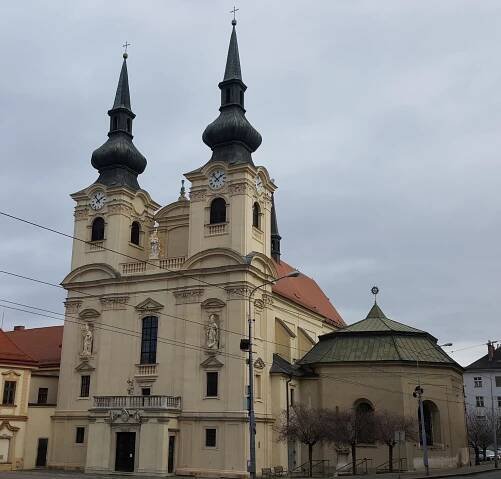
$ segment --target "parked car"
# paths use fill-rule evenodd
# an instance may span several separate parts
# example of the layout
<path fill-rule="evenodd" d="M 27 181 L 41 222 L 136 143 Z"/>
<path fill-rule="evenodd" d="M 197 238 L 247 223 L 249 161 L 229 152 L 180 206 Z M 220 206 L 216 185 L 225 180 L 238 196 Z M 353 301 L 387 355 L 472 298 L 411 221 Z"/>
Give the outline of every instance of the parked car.
<path fill-rule="evenodd" d="M 482 450 L 480 453 L 480 459 L 483 461 L 490 461 L 494 460 L 495 456 L 495 454 L 493 450 L 491 450 L 487 449 L 486 451 L 485 458 Z M 498 459 L 499 457 L 499 450 L 498 452 Z"/>

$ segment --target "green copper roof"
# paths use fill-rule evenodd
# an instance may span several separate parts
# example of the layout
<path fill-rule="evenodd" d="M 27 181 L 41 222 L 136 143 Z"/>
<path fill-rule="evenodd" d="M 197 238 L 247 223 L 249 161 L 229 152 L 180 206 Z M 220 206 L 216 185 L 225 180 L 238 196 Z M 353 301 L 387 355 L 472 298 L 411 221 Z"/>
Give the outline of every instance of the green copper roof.
<path fill-rule="evenodd" d="M 365 319 L 344 328 L 322 336 L 319 341 L 298 363 L 303 364 L 335 363 L 346 362 L 368 362 L 373 363 L 381 361 L 437 363 L 455 365 L 457 364 L 438 346 L 435 338 L 428 333 L 392 320 L 387 318 L 376 303 Z"/>
<path fill-rule="evenodd" d="M 387 318 L 383 312 L 377 304 L 374 304 L 365 319 L 339 330 L 339 332 L 366 332 L 389 331 L 402 332 L 425 333 L 418 329 L 417 329 Z"/>

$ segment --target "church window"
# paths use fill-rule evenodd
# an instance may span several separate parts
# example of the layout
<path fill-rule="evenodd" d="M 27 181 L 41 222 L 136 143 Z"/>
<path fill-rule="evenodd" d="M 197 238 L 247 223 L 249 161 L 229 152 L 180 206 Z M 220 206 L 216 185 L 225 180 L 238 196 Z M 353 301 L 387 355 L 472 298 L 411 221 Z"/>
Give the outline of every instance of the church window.
<path fill-rule="evenodd" d="M 83 444 L 84 443 L 85 433 L 85 427 L 76 427 L 76 432 L 75 443 L 79 444 Z"/>
<path fill-rule="evenodd" d="M 90 376 L 88 375 L 83 375 L 81 376 L 81 380 L 80 397 L 83 398 L 88 398 L 90 393 Z"/>
<path fill-rule="evenodd" d="M 229 88 L 225 90 L 226 97 L 226 101 L 224 102 L 229 103 L 230 103 L 231 93 L 231 92 Z"/>
<path fill-rule="evenodd" d="M 3 398 L 2 404 L 5 405 L 14 405 L 15 403 L 16 382 L 14 381 L 5 381 L 4 385 Z"/>
<path fill-rule="evenodd" d="M 48 396 L 48 388 L 40 388 L 39 387 L 38 392 L 37 404 L 47 404 Z"/>
<path fill-rule="evenodd" d="M 116 130 L 118 129 L 118 118 L 116 115 L 113 119 L 113 129 Z"/>
<path fill-rule="evenodd" d="M 242 91 L 240 91 L 240 104 L 243 108 L 244 106 L 244 92 Z"/>
<path fill-rule="evenodd" d="M 375 439 L 374 409 L 372 405 L 366 400 L 360 400 L 356 402 L 355 408 L 356 420 L 358 424 L 357 426 L 358 434 L 358 442 L 367 444 L 374 443 Z"/>
<path fill-rule="evenodd" d="M 218 397 L 218 376 L 219 376 L 218 372 L 207 372 L 206 375 L 206 397 Z"/>
<path fill-rule="evenodd" d="M 210 448 L 216 448 L 217 444 L 217 430 L 214 428 L 206 428 L 205 431 L 205 447 Z"/>
<path fill-rule="evenodd" d="M 157 341 L 158 318 L 154 316 L 150 316 L 143 318 L 142 323 L 141 355 L 140 360 L 140 364 L 152 364 L 156 363 Z"/>
<path fill-rule="evenodd" d="M 105 225 L 104 220 L 102 217 L 99 217 L 95 218 L 92 224 L 91 241 L 100 241 L 104 240 L 104 235 Z"/>
<path fill-rule="evenodd" d="M 254 382 L 254 395 L 256 399 L 262 399 L 262 386 L 261 375 L 255 375 Z"/>
<path fill-rule="evenodd" d="M 129 132 L 130 134 L 131 130 L 131 120 L 132 119 L 128 118 L 126 124 L 127 122 L 127 132 Z"/>
<path fill-rule="evenodd" d="M 132 223 L 131 230 L 131 236 L 130 241 L 131 243 L 139 246 L 140 244 L 140 226 L 139 222 L 135 221 Z"/>
<path fill-rule="evenodd" d="M 226 201 L 222 198 L 215 198 L 212 202 L 210 208 L 210 224 L 222 223 L 226 222 Z"/>
<path fill-rule="evenodd" d="M 256 201 L 253 206 L 253 226 L 257 228 L 260 228 L 260 220 L 261 212 L 259 204 Z"/>

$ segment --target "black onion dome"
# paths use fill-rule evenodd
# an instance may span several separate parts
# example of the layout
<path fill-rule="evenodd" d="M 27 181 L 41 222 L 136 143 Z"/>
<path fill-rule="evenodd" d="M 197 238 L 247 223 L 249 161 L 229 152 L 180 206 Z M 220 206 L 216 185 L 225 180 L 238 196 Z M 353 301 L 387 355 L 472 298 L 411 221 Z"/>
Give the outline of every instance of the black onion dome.
<path fill-rule="evenodd" d="M 252 163 L 251 153 L 257 150 L 262 141 L 261 135 L 249 122 L 245 116 L 244 99 L 244 94 L 247 88 L 242 79 L 237 39 L 235 27 L 237 21 L 233 20 L 233 27 L 231 35 L 223 81 L 218 84 L 221 91 L 221 101 L 220 114 L 217 119 L 207 126 L 202 136 L 203 142 L 213 150 L 211 161 L 217 160 L 232 163 Z"/>
<path fill-rule="evenodd" d="M 110 117 L 110 130 L 108 134 L 109 139 L 101 146 L 92 153 L 91 165 L 98 170 L 100 174 L 96 182 L 109 186 L 127 186 L 135 190 L 140 189 L 137 178 L 146 168 L 147 160 L 138 150 L 133 143 L 132 124 L 135 114 L 131 111 L 127 67 L 126 61 L 127 55 L 125 52 L 113 108 L 107 112 Z"/>

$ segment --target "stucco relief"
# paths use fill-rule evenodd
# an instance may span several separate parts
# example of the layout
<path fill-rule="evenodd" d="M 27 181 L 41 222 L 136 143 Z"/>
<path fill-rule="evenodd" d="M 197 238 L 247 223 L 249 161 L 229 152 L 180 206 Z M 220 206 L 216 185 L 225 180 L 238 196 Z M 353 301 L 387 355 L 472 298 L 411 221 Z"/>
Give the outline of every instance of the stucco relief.
<path fill-rule="evenodd" d="M 190 200 L 193 202 L 205 201 L 207 194 L 206 190 L 194 190 L 190 191 Z"/>
<path fill-rule="evenodd" d="M 108 297 L 101 297 L 100 300 L 102 307 L 103 311 L 110 310 L 121 310 L 125 309 L 127 304 L 128 304 L 129 296 L 110 296 Z"/>
<path fill-rule="evenodd" d="M 76 221 L 86 220 L 88 216 L 88 209 L 86 208 L 82 208 L 76 207 L 74 213 L 74 217 Z"/>
<path fill-rule="evenodd" d="M 230 195 L 243 194 L 244 194 L 251 191 L 250 186 L 246 183 L 244 182 L 240 182 L 242 183 L 234 183 L 228 186 L 228 191 Z"/>
<path fill-rule="evenodd" d="M 130 218 L 133 214 L 133 210 L 131 206 L 123 204 L 110 204 L 112 205 L 108 205 L 107 210 L 108 215 L 121 214 L 125 215 Z"/>
<path fill-rule="evenodd" d="M 173 293 L 176 299 L 176 305 L 183 304 L 196 303 L 201 301 L 202 296 L 204 291 L 203 289 L 198 288 L 196 289 L 178 290 Z"/>
<path fill-rule="evenodd" d="M 236 286 L 231 287 L 227 287 L 225 288 L 229 300 L 247 298 L 250 291 L 248 287 L 246 286 Z"/>
<path fill-rule="evenodd" d="M 81 306 L 82 305 L 82 301 L 78 300 L 69 300 L 64 302 L 65 309 L 67 314 L 76 314 Z"/>

